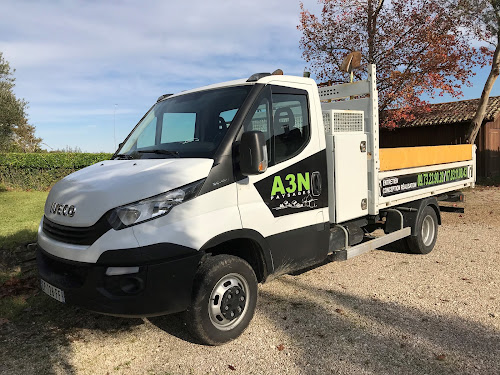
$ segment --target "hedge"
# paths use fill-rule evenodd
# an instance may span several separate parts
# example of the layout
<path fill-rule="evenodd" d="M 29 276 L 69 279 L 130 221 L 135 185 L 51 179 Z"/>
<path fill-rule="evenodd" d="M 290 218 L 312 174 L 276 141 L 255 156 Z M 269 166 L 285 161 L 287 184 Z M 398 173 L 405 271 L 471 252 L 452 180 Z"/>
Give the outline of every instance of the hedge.
<path fill-rule="evenodd" d="M 11 189 L 34 190 L 46 190 L 59 180 L 72 172 L 101 161 L 110 159 L 113 154 L 105 153 L 92 154 L 90 153 L 5 153 L 0 155 L 0 183 L 6 187 Z"/>

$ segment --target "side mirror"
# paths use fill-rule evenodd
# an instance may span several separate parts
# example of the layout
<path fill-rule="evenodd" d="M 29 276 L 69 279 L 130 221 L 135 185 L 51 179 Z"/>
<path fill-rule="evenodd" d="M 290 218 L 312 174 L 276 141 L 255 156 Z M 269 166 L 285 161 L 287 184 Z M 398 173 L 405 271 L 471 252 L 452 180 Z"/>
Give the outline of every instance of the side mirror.
<path fill-rule="evenodd" d="M 240 170 L 243 175 L 256 175 L 265 172 L 267 169 L 268 163 L 267 148 L 264 134 L 259 131 L 249 131 L 242 134 L 240 145 Z"/>

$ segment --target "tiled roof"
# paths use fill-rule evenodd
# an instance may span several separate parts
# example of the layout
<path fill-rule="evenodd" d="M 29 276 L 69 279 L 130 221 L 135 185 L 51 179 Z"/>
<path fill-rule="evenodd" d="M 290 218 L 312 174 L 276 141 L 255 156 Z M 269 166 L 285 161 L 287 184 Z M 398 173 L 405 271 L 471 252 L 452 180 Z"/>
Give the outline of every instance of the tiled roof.
<path fill-rule="evenodd" d="M 471 121 L 478 107 L 479 99 L 473 99 L 444 103 L 430 104 L 430 112 L 425 112 L 417 115 L 415 120 L 400 125 L 400 127 L 433 126 L 431 125 L 450 124 Z M 500 113 L 500 96 L 489 97 L 488 105 L 485 116 L 485 121 L 493 121 Z"/>

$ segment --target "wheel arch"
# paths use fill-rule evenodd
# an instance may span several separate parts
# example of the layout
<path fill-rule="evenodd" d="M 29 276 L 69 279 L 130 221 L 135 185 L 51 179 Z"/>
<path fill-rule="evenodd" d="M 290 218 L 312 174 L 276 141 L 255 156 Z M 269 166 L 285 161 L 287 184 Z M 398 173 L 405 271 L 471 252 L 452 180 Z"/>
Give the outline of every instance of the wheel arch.
<path fill-rule="evenodd" d="M 441 216 L 438 202 L 436 197 L 429 197 L 423 199 L 407 203 L 403 205 L 394 208 L 402 207 L 408 209 L 414 209 L 410 211 L 404 210 L 400 211 L 403 215 L 404 222 L 404 226 L 410 226 L 412 231 L 411 235 L 416 236 L 416 224 L 423 213 L 424 209 L 428 206 L 432 208 L 435 212 L 438 220 L 438 225 L 442 225 Z"/>
<path fill-rule="evenodd" d="M 214 255 L 227 254 L 237 256 L 248 262 L 255 272 L 258 282 L 264 282 L 273 271 L 273 262 L 271 252 L 266 240 L 261 234 L 254 230 L 248 229 L 239 229 L 220 234 L 206 242 L 200 249 L 206 253 Z"/>

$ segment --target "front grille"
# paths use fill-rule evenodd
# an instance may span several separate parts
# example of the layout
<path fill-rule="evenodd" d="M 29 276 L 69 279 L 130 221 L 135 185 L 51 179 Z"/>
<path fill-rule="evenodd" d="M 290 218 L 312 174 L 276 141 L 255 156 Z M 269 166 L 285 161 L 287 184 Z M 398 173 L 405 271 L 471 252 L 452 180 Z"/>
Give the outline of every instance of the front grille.
<path fill-rule="evenodd" d="M 61 242 L 80 245 L 91 245 L 100 237 L 105 233 L 112 228 L 104 216 L 95 224 L 89 227 L 71 227 L 58 224 L 51 221 L 45 216 L 43 222 L 43 232 L 49 237 Z"/>

